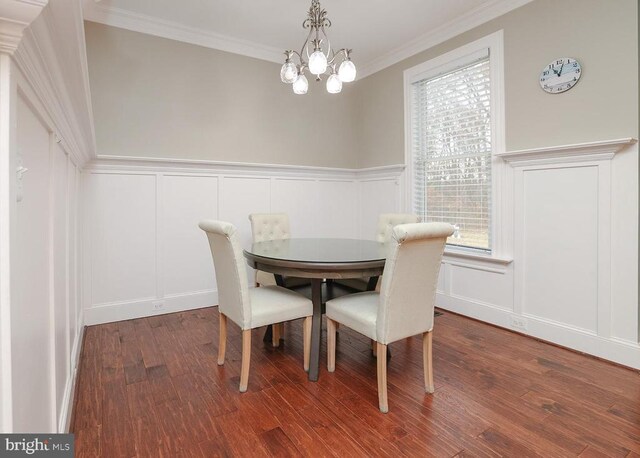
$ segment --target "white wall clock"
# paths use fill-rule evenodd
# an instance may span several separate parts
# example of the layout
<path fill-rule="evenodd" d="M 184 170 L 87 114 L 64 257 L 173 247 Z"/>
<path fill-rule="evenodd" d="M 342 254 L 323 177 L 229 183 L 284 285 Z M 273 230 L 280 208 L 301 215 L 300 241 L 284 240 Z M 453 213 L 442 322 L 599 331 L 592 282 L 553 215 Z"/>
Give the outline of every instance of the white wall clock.
<path fill-rule="evenodd" d="M 579 81 L 582 71 L 581 66 L 576 59 L 566 58 L 559 58 L 553 61 L 546 66 L 541 73 L 539 80 L 541 88 L 548 93 L 562 93 L 572 88 Z"/>

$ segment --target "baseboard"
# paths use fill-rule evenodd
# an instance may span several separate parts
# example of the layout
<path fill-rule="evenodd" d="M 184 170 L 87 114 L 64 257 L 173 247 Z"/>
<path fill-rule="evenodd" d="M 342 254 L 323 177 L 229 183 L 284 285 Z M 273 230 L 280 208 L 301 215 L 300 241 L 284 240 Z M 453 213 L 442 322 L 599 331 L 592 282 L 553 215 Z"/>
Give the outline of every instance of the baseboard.
<path fill-rule="evenodd" d="M 80 326 L 80 331 L 76 337 L 71 354 L 71 374 L 67 381 L 62 402 L 62 409 L 59 420 L 58 428 L 58 432 L 63 433 L 69 432 L 75 398 L 76 386 L 79 368 L 79 364 L 82 351 L 85 327 L 82 323 L 82 320 L 79 320 Z"/>
<path fill-rule="evenodd" d="M 561 346 L 614 362 L 635 369 L 640 369 L 640 344 L 616 338 L 606 338 L 584 330 L 578 329 L 527 315 L 516 314 L 509 310 L 502 309 L 477 302 L 465 301 L 438 293 L 436 303 L 439 308 L 446 310 L 540 339 Z M 514 326 L 513 322 L 516 317 L 526 322 L 525 328 Z"/>
<path fill-rule="evenodd" d="M 168 295 L 163 298 L 150 298 L 97 305 L 84 310 L 86 325 L 93 325 L 152 316 L 212 306 L 218 304 L 218 296 L 217 291 L 213 290 L 201 291 L 172 295 Z M 155 307 L 158 302 L 162 302 L 162 308 Z"/>

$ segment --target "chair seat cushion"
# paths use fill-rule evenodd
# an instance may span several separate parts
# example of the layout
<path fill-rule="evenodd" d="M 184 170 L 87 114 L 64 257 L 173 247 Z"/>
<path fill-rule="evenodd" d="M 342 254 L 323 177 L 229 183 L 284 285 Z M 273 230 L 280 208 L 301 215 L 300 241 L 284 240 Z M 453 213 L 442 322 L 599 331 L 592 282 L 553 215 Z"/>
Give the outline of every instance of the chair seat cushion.
<path fill-rule="evenodd" d="M 376 325 L 379 301 L 379 293 L 375 292 L 363 292 L 342 296 L 336 299 L 331 300 L 326 303 L 326 316 L 372 339 L 377 340 L 376 333 Z"/>
<path fill-rule="evenodd" d="M 251 328 L 256 328 L 262 326 L 296 319 L 312 315 L 313 308 L 311 300 L 297 293 L 278 286 L 264 286 L 257 288 L 253 288 L 249 290 L 251 305 Z"/>

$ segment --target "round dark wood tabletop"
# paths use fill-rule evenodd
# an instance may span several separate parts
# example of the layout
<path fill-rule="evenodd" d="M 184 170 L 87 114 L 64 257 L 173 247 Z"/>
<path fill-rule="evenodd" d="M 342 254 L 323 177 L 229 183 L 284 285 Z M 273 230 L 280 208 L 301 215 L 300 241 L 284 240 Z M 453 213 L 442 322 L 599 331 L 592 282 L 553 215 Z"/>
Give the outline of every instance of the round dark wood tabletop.
<path fill-rule="evenodd" d="M 385 245 L 376 241 L 355 239 L 329 238 L 294 238 L 290 239 L 267 241 L 253 243 L 250 249 L 244 250 L 244 255 L 251 267 L 276 274 L 308 278 L 355 278 L 377 276 L 381 275 L 385 262 L 386 254 Z"/>

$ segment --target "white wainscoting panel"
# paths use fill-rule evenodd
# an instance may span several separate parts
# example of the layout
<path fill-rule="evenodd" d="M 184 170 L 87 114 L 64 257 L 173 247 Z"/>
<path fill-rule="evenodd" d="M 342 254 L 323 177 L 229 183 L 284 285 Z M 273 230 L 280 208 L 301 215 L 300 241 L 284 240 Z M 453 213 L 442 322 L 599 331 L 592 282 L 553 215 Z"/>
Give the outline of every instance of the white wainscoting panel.
<path fill-rule="evenodd" d="M 628 241 L 634 257 L 614 260 L 612 256 L 612 241 L 619 237 L 619 227 L 634 227 L 637 239 L 637 200 L 633 211 L 625 214 L 618 213 L 614 220 L 612 210 L 620 207 L 625 196 L 614 194 L 611 180 L 612 168 L 621 160 L 633 163 L 619 179 L 625 182 L 628 189 L 638 189 L 636 141 L 628 138 L 610 141 L 504 153 L 502 157 L 513 169 L 514 273 L 514 313 L 522 318 L 511 322 L 512 327 L 549 341 L 640 369 L 640 351 L 638 329 L 625 340 L 616 337 L 611 318 L 619 310 L 626 311 L 627 319 L 638 322 L 637 308 L 638 296 L 637 285 L 626 284 L 616 292 L 621 300 L 612 301 L 612 280 L 617 281 L 617 271 L 631 269 L 637 273 L 637 240 Z M 626 301 L 633 301 L 634 307 L 630 310 Z"/>
<path fill-rule="evenodd" d="M 114 303 L 129 301 L 138 301 L 156 297 L 156 176 L 149 174 L 118 174 L 107 173 L 94 175 L 89 188 L 87 231 L 90 241 L 91 274 L 90 291 L 91 303 L 95 306 L 107 306 Z"/>
<path fill-rule="evenodd" d="M 247 247 L 251 244 L 252 236 L 248 215 L 252 213 L 270 213 L 271 191 L 271 180 L 267 177 L 226 177 L 222 178 L 222 187 L 219 219 L 230 222 L 236 226 L 242 246 Z M 255 271 L 246 265 L 249 285 L 255 284 Z"/>
<path fill-rule="evenodd" d="M 361 238 L 374 240 L 376 236 L 379 215 L 385 213 L 396 213 L 400 211 L 399 199 L 400 189 L 397 177 L 385 177 L 382 178 L 362 180 L 360 183 L 359 195 L 360 209 L 360 228 L 359 234 Z"/>
<path fill-rule="evenodd" d="M 319 186 L 316 179 L 294 178 L 274 178 L 272 183 L 271 206 L 273 212 L 281 212 L 289 214 L 291 233 L 291 237 L 321 237 L 320 225 L 322 220 L 322 215 L 319 214 L 318 207 L 320 201 L 319 190 Z"/>
<path fill-rule="evenodd" d="M 82 19 L 79 2 L 60 2 L 43 9 L 45 2 L 12 2 L 3 6 L 4 25 L 20 18 L 17 34 L 11 36 L 12 47 L 4 47 L 0 65 L 2 152 L 0 206 L 2 212 L 0 228 L 1 276 L 0 320 L 2 324 L 0 350 L 0 430 L 9 433 L 51 433 L 68 431 L 78 361 L 83 333 L 82 308 L 79 303 L 79 221 L 78 169 L 94 152 Z M 26 168 L 21 180 L 16 172 L 18 165 Z M 42 10 L 40 19 L 30 24 Z M 73 88 L 64 84 L 74 80 Z"/>
<path fill-rule="evenodd" d="M 318 205 L 318 213 L 321 223 L 318 227 L 318 236 L 326 237 L 347 238 L 356 238 L 358 233 L 357 224 L 358 206 L 357 183 L 355 180 L 348 181 L 340 180 L 318 180 L 320 201 Z"/>
<path fill-rule="evenodd" d="M 501 218 L 508 226 L 501 229 L 514 241 L 503 245 L 514 251 L 491 257 L 452 252 L 445 255 L 438 283 L 437 306 L 640 369 L 640 349 L 637 332 L 625 341 L 615 336 L 611 316 L 624 309 L 635 291 L 625 288 L 623 303 L 612 304 L 611 277 L 616 270 L 630 268 L 622 257 L 612 270 L 611 228 L 637 223 L 637 216 L 621 214 L 612 222 L 612 208 L 623 208 L 612 199 L 611 164 L 617 152 L 633 143 L 631 139 L 500 154 L 507 164 L 503 200 L 509 204 Z M 85 301 L 85 321 L 92 324 L 216 304 L 215 281 L 207 282 L 212 270 L 204 236 L 189 228 L 199 215 L 227 220 L 237 225 L 243 246 L 252 241 L 248 215 L 254 212 L 285 212 L 290 215 L 293 237 L 354 237 L 373 238 L 379 213 L 407 211 L 402 200 L 403 167 L 348 171 L 310 168 L 191 162 L 113 158 L 92 163 L 84 172 L 87 188 L 104 187 L 98 204 L 93 192 L 88 195 L 89 207 L 108 213 L 122 205 L 111 181 L 120 176 L 127 195 L 142 194 L 145 201 L 157 201 L 159 218 L 154 229 L 152 214 L 141 218 L 150 239 L 143 257 L 152 265 L 141 283 L 131 280 L 126 291 L 113 284 L 113 277 L 106 277 L 102 292 L 121 301 L 106 307 L 95 301 Z M 134 244 L 130 239 L 117 248 L 118 263 L 110 262 L 109 269 L 132 263 L 140 276 L 139 262 L 126 247 Z M 637 190 L 637 177 L 630 172 L 623 177 Z M 128 209 L 122 217 L 137 222 L 141 217 Z M 91 285 L 97 281 L 95 272 L 86 269 Z M 84 244 L 93 260 L 95 244 Z M 163 302 L 164 310 L 154 309 L 154 302 Z M 626 314 L 637 323 L 637 311 Z M 159 273 L 153 270 L 157 256 Z M 141 233 L 132 233 L 140 240 Z M 132 237 L 122 233 L 118 237 Z"/>
<path fill-rule="evenodd" d="M 506 310 L 513 311 L 513 271 L 510 267 L 504 268 L 494 268 L 467 263 L 463 263 L 447 260 L 443 266 L 447 274 L 448 293 L 452 298 Z"/>
<path fill-rule="evenodd" d="M 521 222 L 519 240 L 522 259 L 520 268 L 526 277 L 522 290 L 522 314 L 537 317 L 596 333 L 598 321 L 598 165 L 576 167 L 552 167 L 528 168 L 518 173 L 517 183 L 521 181 L 522 196 L 518 196 L 517 220 Z"/>
<path fill-rule="evenodd" d="M 22 179 L 23 198 L 16 206 L 16 242 L 13 248 L 11 286 L 12 291 L 11 316 L 11 334 L 13 405 L 13 427 L 15 431 L 26 432 L 51 431 L 55 429 L 55 373 L 54 304 L 50 279 L 50 217 L 52 210 L 50 206 L 50 183 L 52 172 L 49 131 L 25 99 L 20 97 L 17 104 L 17 138 L 24 167 L 29 169 Z"/>
<path fill-rule="evenodd" d="M 78 256 L 78 170 L 74 160 L 54 130 L 54 125 L 43 105 L 21 73 L 16 70 L 16 117 L 14 124 L 17 148 L 11 152 L 15 161 L 28 169 L 22 180 L 22 200 L 15 199 L 15 235 L 11 242 L 11 344 L 12 412 L 10 430 L 22 432 L 61 432 L 66 430 L 70 417 L 77 363 L 80 352 L 83 325 L 82 309 L 79 305 Z"/>
<path fill-rule="evenodd" d="M 197 176 L 163 175 L 162 182 L 161 222 L 159 226 L 162 272 L 159 288 L 163 288 L 166 297 L 202 291 L 214 292 L 216 288 L 214 272 L 208 242 L 198 223 L 203 219 L 217 219 L 218 211 L 218 178 L 214 176 Z"/>
<path fill-rule="evenodd" d="M 294 237 L 358 237 L 363 183 L 356 172 L 339 169 L 319 169 L 253 165 L 249 166 L 199 163 L 190 164 L 156 161 L 113 160 L 93 162 L 83 173 L 87 232 L 84 237 L 84 318 L 87 325 L 189 309 L 217 304 L 217 288 L 212 260 L 205 234 L 196 226 L 199 221 L 206 218 L 226 220 L 237 226 L 242 246 L 249 246 L 252 238 L 248 215 L 252 213 L 285 212 L 289 214 Z M 382 191 L 389 202 L 397 202 L 398 187 L 394 185 Z M 248 284 L 253 285 L 254 271 L 247 266 Z M 387 211 L 399 211 L 390 207 Z"/>
<path fill-rule="evenodd" d="M 252 213 L 267 213 L 270 211 L 271 191 L 271 180 L 267 177 L 234 177 L 225 176 L 222 180 L 220 210 L 219 219 L 230 222 L 237 227 L 241 242 L 243 246 L 248 246 L 252 239 L 250 225 L 248 219 L 248 215 Z"/>

